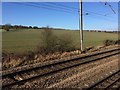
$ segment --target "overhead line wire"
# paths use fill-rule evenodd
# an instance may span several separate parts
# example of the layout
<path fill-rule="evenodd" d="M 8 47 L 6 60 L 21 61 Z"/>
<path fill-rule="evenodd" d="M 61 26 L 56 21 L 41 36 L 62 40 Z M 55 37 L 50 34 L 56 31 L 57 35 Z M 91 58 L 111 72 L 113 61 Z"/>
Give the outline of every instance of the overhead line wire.
<path fill-rule="evenodd" d="M 34 7 L 47 9 L 50 10 L 58 11 L 59 13 L 60 10 L 54 9 L 56 8 L 51 8 L 51 9 L 47 7 L 43 6 L 36 6 L 34 3 L 34 5 L 30 3 L 31 4 L 26 3 L 28 4 L 24 3 L 18 3 L 14 2 L 14 3 L 19 4 L 21 4 Z M 68 13 L 73 14 L 73 12 L 70 12 L 61 10 L 61 11 L 61 12 L 65 12 Z M 85 15 L 87 14 L 82 14 Z M 93 13 L 92 11 L 91 13 Z M 40 4 L 39 3 L 39 5 L 40 5 Z"/>
<path fill-rule="evenodd" d="M 53 7 L 53 6 L 56 7 L 63 9 L 70 10 L 78 12 L 78 7 L 77 9 L 71 8 L 67 8 L 61 5 L 54 3 L 48 2 L 50 3 L 46 2 L 44 2 L 48 5 L 49 5 Z"/>
<path fill-rule="evenodd" d="M 83 12 L 88 13 L 89 13 L 101 16 L 113 18 L 114 17 L 108 16 L 106 14 L 102 14 L 94 12 L 87 10 L 83 10 Z M 79 11 L 78 8 L 72 7 L 73 6 L 68 6 L 61 4 L 56 3 L 52 3 L 53 5 L 57 5 L 67 7 L 65 8 L 70 8 L 73 9 L 71 8 L 76 9 Z M 51 3 L 51 2 L 50 1 L 50 3 Z"/>
<path fill-rule="evenodd" d="M 73 11 L 63 8 L 60 8 L 58 5 L 58 7 L 51 5 L 46 4 L 44 3 L 40 4 L 36 3 L 32 3 L 32 4 L 37 5 L 43 5 L 49 8 L 54 8 L 54 9 L 63 11 L 73 13 Z M 75 11 L 74 12 L 75 14 Z M 76 12 L 77 14 L 77 11 Z"/>
<path fill-rule="evenodd" d="M 54 9 L 56 8 L 51 8 L 51 9 L 47 7 L 42 6 L 38 6 L 31 4 L 26 3 L 28 4 L 25 3 L 21 3 L 13 2 L 16 4 L 20 4 L 18 5 L 22 4 L 28 6 L 39 8 L 45 8 L 43 9 L 53 10 L 59 12 L 60 12 L 60 10 Z M 70 13 L 68 14 L 73 14 L 73 12 L 65 11 L 61 10 L 62 11 L 61 12 Z"/>

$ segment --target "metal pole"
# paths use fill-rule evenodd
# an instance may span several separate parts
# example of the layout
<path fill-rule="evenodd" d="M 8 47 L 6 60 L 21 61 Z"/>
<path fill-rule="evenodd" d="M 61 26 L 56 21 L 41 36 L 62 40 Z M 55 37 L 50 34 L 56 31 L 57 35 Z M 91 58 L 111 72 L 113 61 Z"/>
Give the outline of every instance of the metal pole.
<path fill-rule="evenodd" d="M 79 24 L 80 36 L 80 43 L 81 47 L 80 45 L 81 51 L 82 53 L 83 51 L 83 23 L 82 10 L 82 0 L 79 0 L 79 17 L 80 15 L 79 20 Z"/>

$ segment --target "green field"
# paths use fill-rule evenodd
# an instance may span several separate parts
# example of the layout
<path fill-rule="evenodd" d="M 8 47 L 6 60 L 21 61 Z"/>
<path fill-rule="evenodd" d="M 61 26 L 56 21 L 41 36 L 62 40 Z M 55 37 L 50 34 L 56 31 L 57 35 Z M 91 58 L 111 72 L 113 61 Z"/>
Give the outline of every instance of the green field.
<path fill-rule="evenodd" d="M 16 31 L 2 32 L 2 48 L 3 52 L 16 52 L 20 53 L 33 50 L 37 48 L 35 47 L 41 44 L 40 42 L 41 32 L 43 30 L 32 30 L 28 29 L 30 30 L 22 30 Z M 98 46 L 103 44 L 103 41 L 107 39 L 116 40 L 118 39 L 118 35 L 113 33 L 96 32 L 86 32 L 85 30 L 84 35 L 84 47 L 91 46 Z M 70 34 L 71 38 L 75 39 L 74 40 L 74 44 L 75 42 L 76 47 L 80 47 L 79 44 L 80 46 L 79 31 L 67 30 L 54 30 L 54 32 L 53 30 L 54 34 L 58 35 L 62 35 L 63 34 L 67 36 L 69 36 Z"/>

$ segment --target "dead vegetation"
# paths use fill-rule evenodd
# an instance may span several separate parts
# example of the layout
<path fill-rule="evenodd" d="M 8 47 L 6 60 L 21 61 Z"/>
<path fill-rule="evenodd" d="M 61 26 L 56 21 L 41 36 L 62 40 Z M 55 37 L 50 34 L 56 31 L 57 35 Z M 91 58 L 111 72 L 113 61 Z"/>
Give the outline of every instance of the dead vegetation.
<path fill-rule="evenodd" d="M 86 55 L 87 53 L 98 52 L 102 50 L 109 49 L 114 47 L 116 46 L 109 46 L 105 47 L 107 46 L 102 46 L 94 47 L 90 46 L 92 47 L 86 47 L 86 53 L 82 54 L 81 54 L 80 50 L 78 50 L 67 52 L 62 52 L 64 53 L 60 52 L 51 53 L 44 55 L 43 55 L 39 53 L 30 52 L 26 54 L 23 54 L 19 55 L 21 54 L 17 54 L 11 53 L 13 54 L 7 54 L 3 53 L 2 57 L 3 61 L 2 59 L 2 65 L 3 69 L 7 69 L 9 68 L 21 66 L 33 64 L 38 63 L 42 63 L 47 61 L 59 59 L 57 60 L 62 59 L 69 57 L 76 56 L 80 55 L 78 56 Z"/>
<path fill-rule="evenodd" d="M 120 40 L 106 40 L 102 43 L 106 46 L 118 44 L 119 45 L 120 44 Z"/>
<path fill-rule="evenodd" d="M 19 66 L 31 64 L 44 62 L 50 60 L 60 59 L 66 57 L 68 57 L 80 54 L 80 51 L 78 50 L 74 51 L 68 52 L 59 53 L 61 52 L 51 53 L 50 53 L 46 55 L 43 55 L 39 53 L 35 54 L 31 54 L 30 52 L 27 54 L 21 55 L 17 55 L 12 53 L 12 55 L 6 54 L 4 53 L 2 57 L 3 57 L 3 62 L 2 63 L 3 69 L 11 68 L 14 67 L 18 67 Z"/>

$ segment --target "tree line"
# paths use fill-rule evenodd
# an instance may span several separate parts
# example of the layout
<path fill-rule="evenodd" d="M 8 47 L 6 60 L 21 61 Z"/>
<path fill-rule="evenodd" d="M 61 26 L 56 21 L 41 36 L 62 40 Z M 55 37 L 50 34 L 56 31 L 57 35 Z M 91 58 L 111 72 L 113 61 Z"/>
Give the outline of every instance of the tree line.
<path fill-rule="evenodd" d="M 3 29 L 7 31 L 14 30 L 27 29 L 46 29 L 47 28 L 56 30 L 60 29 L 58 30 L 65 30 L 67 29 L 55 28 L 50 28 L 49 26 L 43 27 L 34 26 L 30 26 L 16 25 L 6 24 L 4 25 L 0 25 L 0 29 Z M 102 30 L 104 31 L 100 30 L 86 30 L 84 31 L 91 32 L 99 32 L 112 33 L 120 33 L 120 31 L 114 31 Z"/>
<path fill-rule="evenodd" d="M 41 29 L 37 26 L 29 26 L 17 25 L 6 24 L 4 25 L 0 25 L 0 28 L 5 30 L 8 31 L 12 30 L 25 29 Z"/>
<path fill-rule="evenodd" d="M 86 30 L 84 31 L 91 32 L 99 32 L 112 33 L 120 33 L 120 31 L 114 31 L 102 30 Z"/>

